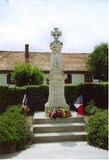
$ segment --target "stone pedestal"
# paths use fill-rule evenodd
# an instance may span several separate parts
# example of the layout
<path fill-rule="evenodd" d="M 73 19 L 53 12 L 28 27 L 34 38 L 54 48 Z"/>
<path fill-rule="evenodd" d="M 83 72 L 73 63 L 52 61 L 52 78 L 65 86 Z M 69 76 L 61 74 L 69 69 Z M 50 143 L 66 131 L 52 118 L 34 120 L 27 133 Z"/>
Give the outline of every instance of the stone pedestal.
<path fill-rule="evenodd" d="M 66 102 L 64 94 L 64 80 L 66 79 L 66 75 L 65 77 L 63 70 L 62 57 L 61 51 L 63 43 L 61 43 L 58 39 L 61 34 L 61 32 L 56 28 L 55 27 L 55 32 L 52 32 L 52 36 L 56 38 L 55 39 L 50 45 L 51 51 L 52 49 L 50 64 L 50 71 L 48 79 L 49 77 L 49 96 L 48 101 L 45 105 L 45 113 L 46 113 L 51 110 L 53 110 L 53 108 L 58 108 L 60 106 L 63 108 L 67 108 L 65 109 L 70 110 L 70 108 L 68 104 Z"/>

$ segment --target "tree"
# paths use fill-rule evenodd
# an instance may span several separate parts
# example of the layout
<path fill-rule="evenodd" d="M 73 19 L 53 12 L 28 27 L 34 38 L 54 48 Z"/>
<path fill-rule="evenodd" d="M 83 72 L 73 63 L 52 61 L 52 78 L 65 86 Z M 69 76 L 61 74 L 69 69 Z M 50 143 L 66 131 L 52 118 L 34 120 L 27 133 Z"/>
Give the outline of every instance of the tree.
<path fill-rule="evenodd" d="M 16 64 L 14 68 L 13 74 L 12 75 L 13 79 L 15 82 L 17 86 L 24 86 L 29 84 L 32 85 L 38 85 L 43 84 L 44 77 L 44 73 L 43 72 L 40 68 L 36 67 L 33 67 L 32 65 L 25 63 L 21 64 Z"/>
<path fill-rule="evenodd" d="M 101 44 L 96 46 L 93 52 L 90 54 L 88 59 L 86 63 L 87 69 L 91 72 L 94 77 L 98 79 L 103 81 L 107 81 L 108 79 L 108 44 L 106 43 L 101 43 Z"/>

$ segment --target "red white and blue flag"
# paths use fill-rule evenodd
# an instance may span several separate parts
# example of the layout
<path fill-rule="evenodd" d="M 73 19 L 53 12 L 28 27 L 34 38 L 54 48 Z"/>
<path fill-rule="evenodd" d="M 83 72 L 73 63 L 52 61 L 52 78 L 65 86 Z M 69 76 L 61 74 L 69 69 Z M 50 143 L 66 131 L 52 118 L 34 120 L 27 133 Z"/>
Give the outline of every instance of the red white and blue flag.
<path fill-rule="evenodd" d="M 74 101 L 74 105 L 77 109 L 77 114 L 79 115 L 83 115 L 83 95 L 81 93 L 77 98 L 75 102 Z"/>
<path fill-rule="evenodd" d="M 26 90 L 26 92 L 23 98 L 22 104 L 22 108 L 23 108 L 25 113 L 29 112 L 30 108 L 29 110 L 29 86 Z"/>

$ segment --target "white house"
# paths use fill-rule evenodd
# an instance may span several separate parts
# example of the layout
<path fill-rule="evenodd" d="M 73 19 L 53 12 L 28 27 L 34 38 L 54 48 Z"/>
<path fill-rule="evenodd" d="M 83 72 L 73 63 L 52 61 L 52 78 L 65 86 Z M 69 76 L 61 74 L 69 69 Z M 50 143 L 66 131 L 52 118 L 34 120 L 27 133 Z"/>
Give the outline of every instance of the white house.
<path fill-rule="evenodd" d="M 14 65 L 18 63 L 24 63 L 24 62 L 32 64 L 32 65 L 40 67 L 44 72 L 45 73 L 45 77 L 47 77 L 46 75 L 49 73 L 50 69 L 50 57 L 51 53 L 47 52 L 29 52 L 29 46 L 27 43 L 25 46 L 25 51 L 0 51 L 0 86 L 5 86 L 13 84 L 11 74 L 12 73 L 14 69 Z M 88 58 L 89 54 L 87 53 L 62 53 L 63 65 L 63 69 L 65 74 L 67 74 L 67 78 L 65 81 L 65 83 L 70 83 L 74 84 L 76 83 L 91 82 L 93 81 L 92 77 L 89 73 L 86 68 L 86 62 Z"/>

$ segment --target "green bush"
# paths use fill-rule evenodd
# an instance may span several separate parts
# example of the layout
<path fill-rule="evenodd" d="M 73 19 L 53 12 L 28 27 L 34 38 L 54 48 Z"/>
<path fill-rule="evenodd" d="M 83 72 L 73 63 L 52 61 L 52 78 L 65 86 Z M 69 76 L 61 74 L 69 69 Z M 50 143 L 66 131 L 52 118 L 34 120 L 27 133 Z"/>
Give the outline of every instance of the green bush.
<path fill-rule="evenodd" d="M 19 64 L 15 65 L 15 67 L 12 75 L 13 79 L 14 80 L 16 85 L 19 86 L 24 86 L 29 84 L 32 85 L 39 85 L 43 84 L 44 77 L 44 73 L 43 72 L 40 68 L 36 67 L 34 67 L 31 65 L 27 63 L 22 63 L 24 64 Z"/>
<path fill-rule="evenodd" d="M 19 106 L 11 106 L 13 107 L 9 107 L 7 111 L 0 115 L 0 141 L 1 145 L 3 143 L 7 143 L 11 144 L 12 143 L 16 143 L 17 147 L 17 149 L 21 149 L 25 148 L 26 145 L 32 140 L 33 136 L 32 132 L 31 132 L 25 116 L 20 113 L 20 108 L 18 109 Z"/>
<path fill-rule="evenodd" d="M 4 115 L 0 115 L 0 144 L 3 143 L 11 143 L 15 142 L 19 140 L 18 136 L 17 138 L 16 130 L 15 126 L 14 126 L 12 121 L 8 116 Z"/>
<path fill-rule="evenodd" d="M 108 149 L 108 112 L 107 110 L 103 110 L 103 111 L 98 110 L 96 113 L 88 118 L 88 125 L 86 126 L 86 130 L 88 133 L 87 139 L 89 144 L 91 144 L 91 145 L 99 147 L 104 149 Z"/>
<path fill-rule="evenodd" d="M 7 113 L 11 113 L 9 112 L 16 113 L 22 113 L 22 109 L 20 105 L 11 105 L 13 106 L 8 106 L 6 112 Z"/>
<path fill-rule="evenodd" d="M 98 108 L 96 106 L 94 101 L 92 99 L 91 102 L 86 106 L 85 111 L 90 115 L 91 115 L 95 114 L 98 110 Z"/>

